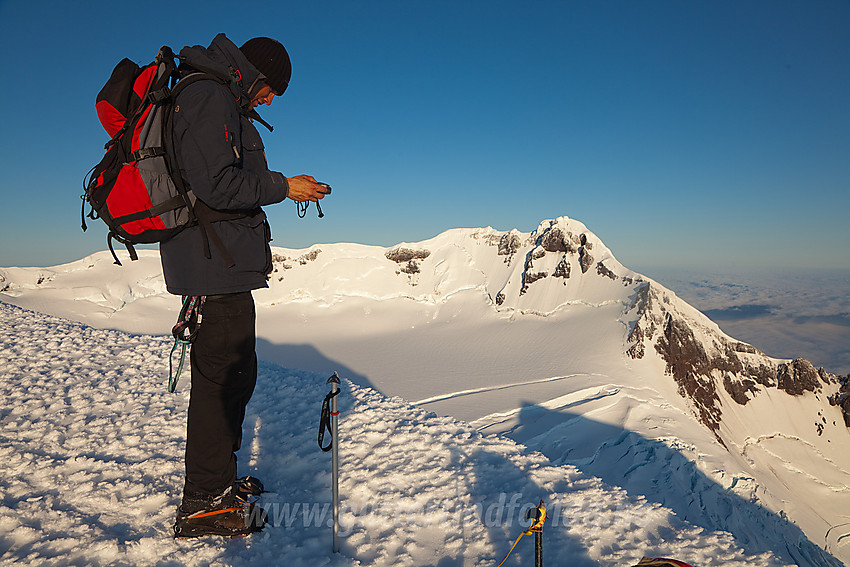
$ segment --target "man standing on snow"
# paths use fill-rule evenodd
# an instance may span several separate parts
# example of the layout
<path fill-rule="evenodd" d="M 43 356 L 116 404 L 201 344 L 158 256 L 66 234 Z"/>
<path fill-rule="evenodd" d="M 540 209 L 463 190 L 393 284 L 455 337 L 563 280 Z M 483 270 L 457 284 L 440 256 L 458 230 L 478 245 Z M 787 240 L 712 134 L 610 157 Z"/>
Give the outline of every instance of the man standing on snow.
<path fill-rule="evenodd" d="M 253 121 L 261 121 L 255 107 L 269 104 L 286 90 L 291 74 L 290 58 L 283 45 L 267 37 L 253 38 L 238 48 L 222 33 L 206 48 L 195 46 L 182 49 L 181 76 L 201 70 L 234 79 L 227 86 L 215 80 L 200 80 L 186 87 L 176 98 L 173 113 L 173 154 L 185 183 L 198 200 L 195 212 L 202 222 L 183 231 L 160 245 L 162 265 L 168 292 L 195 300 L 193 307 L 203 311 L 191 349 L 191 394 L 188 412 L 184 491 L 174 526 L 175 538 L 208 535 L 243 535 L 263 529 L 266 513 L 239 497 L 244 485 L 237 482 L 235 453 L 241 445 L 241 430 L 246 408 L 256 383 L 255 310 L 251 290 L 267 287 L 267 277 L 272 268 L 270 228 L 261 207 L 290 199 L 300 202 L 316 201 L 324 196 L 324 187 L 305 174 L 290 178 L 268 169 L 263 143 Z"/>

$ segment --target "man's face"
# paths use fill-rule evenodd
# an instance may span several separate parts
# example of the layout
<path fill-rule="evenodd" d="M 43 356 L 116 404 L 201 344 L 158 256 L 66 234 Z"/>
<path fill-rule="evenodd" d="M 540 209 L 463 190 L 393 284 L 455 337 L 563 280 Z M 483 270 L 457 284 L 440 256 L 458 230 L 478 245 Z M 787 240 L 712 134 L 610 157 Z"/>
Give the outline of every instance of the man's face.
<path fill-rule="evenodd" d="M 270 86 L 265 85 L 255 94 L 250 103 L 250 108 L 252 109 L 260 105 L 270 105 L 276 95 Z"/>

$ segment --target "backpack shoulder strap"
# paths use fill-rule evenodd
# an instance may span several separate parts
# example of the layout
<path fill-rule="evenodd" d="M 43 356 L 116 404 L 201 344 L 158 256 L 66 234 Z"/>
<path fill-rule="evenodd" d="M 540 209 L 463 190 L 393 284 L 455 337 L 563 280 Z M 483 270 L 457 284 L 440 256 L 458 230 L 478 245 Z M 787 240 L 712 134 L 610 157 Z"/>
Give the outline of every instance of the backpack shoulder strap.
<path fill-rule="evenodd" d="M 195 71 L 180 79 L 171 91 L 171 96 L 176 97 L 179 92 L 191 84 L 200 80 L 213 80 L 224 86 L 229 86 L 234 80 L 232 76 L 226 76 L 204 67 L 201 65 L 190 65 Z M 273 127 L 269 123 L 262 119 L 255 109 L 245 109 L 237 101 L 236 104 L 240 113 L 250 119 L 258 122 L 267 128 L 272 133 Z"/>
<path fill-rule="evenodd" d="M 170 93 L 173 100 L 183 89 L 196 82 L 203 80 L 212 80 L 226 86 L 228 81 L 217 75 L 201 71 L 193 72 L 178 80 L 175 86 L 171 89 Z"/>

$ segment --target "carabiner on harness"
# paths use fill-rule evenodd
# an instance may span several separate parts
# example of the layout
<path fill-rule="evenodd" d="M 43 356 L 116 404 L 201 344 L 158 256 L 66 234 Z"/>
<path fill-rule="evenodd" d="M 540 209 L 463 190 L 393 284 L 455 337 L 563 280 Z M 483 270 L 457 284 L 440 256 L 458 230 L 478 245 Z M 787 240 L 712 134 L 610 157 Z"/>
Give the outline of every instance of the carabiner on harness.
<path fill-rule="evenodd" d="M 168 392 L 173 393 L 176 388 L 185 359 L 186 349 L 195 339 L 202 323 L 202 310 L 207 296 L 186 296 L 183 301 L 183 305 L 176 323 L 172 330 L 175 341 L 169 356 L 169 369 Z M 173 355 L 179 344 L 181 348 L 176 374 L 173 368 Z"/>

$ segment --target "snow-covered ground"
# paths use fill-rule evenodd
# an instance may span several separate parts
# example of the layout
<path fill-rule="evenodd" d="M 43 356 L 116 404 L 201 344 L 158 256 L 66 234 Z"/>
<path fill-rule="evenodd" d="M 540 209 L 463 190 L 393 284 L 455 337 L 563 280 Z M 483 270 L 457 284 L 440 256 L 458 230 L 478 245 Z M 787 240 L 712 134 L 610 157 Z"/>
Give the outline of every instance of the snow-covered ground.
<path fill-rule="evenodd" d="M 602 242 L 579 222 L 563 218 L 542 223 L 539 235 L 476 229 L 452 230 L 427 241 L 384 248 L 351 244 L 318 245 L 305 250 L 277 249 L 270 289 L 256 291 L 261 377 L 248 414 L 241 472 L 256 474 L 276 491 L 263 497 L 277 526 L 259 536 L 235 542 L 173 542 L 168 533 L 182 485 L 182 444 L 186 399 L 185 383 L 175 396 L 165 393 L 170 328 L 180 305 L 165 289 L 156 252 L 141 252 L 139 261 L 115 267 L 107 252 L 54 268 L 0 268 L 2 310 L 2 436 L 4 497 L 0 528 L 7 560 L 90 563 L 243 563 L 285 560 L 293 564 L 496 565 L 520 531 L 525 507 L 544 499 L 554 513 L 544 535 L 547 565 L 632 565 L 644 555 L 674 556 L 697 565 L 838 565 L 849 560 L 850 439 L 839 410 L 825 401 L 835 388 L 793 396 L 775 388 L 755 388 L 746 406 L 734 401 L 722 387 L 716 392 L 722 420 L 716 433 L 708 428 L 650 347 L 643 359 L 625 355 L 645 298 L 652 294 L 655 308 L 684 319 L 707 346 L 728 339 L 715 324 L 656 283 L 620 265 Z M 329 458 L 316 447 L 316 428 L 326 378 L 335 370 L 345 379 L 342 401 L 343 553 L 330 555 L 330 533 L 323 510 L 329 499 Z M 507 564 L 529 564 L 531 539 L 521 542 Z M 780 362 L 754 353 L 744 356 L 768 365 Z"/>
<path fill-rule="evenodd" d="M 544 499 L 552 516 L 545 526 L 544 555 L 557 565 L 632 565 L 643 556 L 672 555 L 696 565 L 778 565 L 784 562 L 769 552 L 746 553 L 733 535 L 686 522 L 668 507 L 650 502 L 571 465 L 553 465 L 546 457 L 504 437 L 483 435 L 467 423 L 434 414 L 345 381 L 340 399 L 342 540 L 340 555 L 331 553 L 329 454 L 319 451 L 316 440 L 318 418 L 328 376 L 262 363 L 258 388 L 250 405 L 241 460 L 242 472 L 260 476 L 272 491 L 262 497 L 273 525 L 259 535 L 240 540 L 172 540 L 170 528 L 182 486 L 182 456 L 187 387 L 168 395 L 164 386 L 170 341 L 164 338 L 98 329 L 0 303 L 0 360 L 2 405 L 0 530 L 4 563 L 80 565 L 228 564 L 353 565 L 491 565 L 498 563 L 525 527 L 524 509 Z M 530 538 L 521 541 L 507 565 L 528 564 L 534 554 Z"/>

